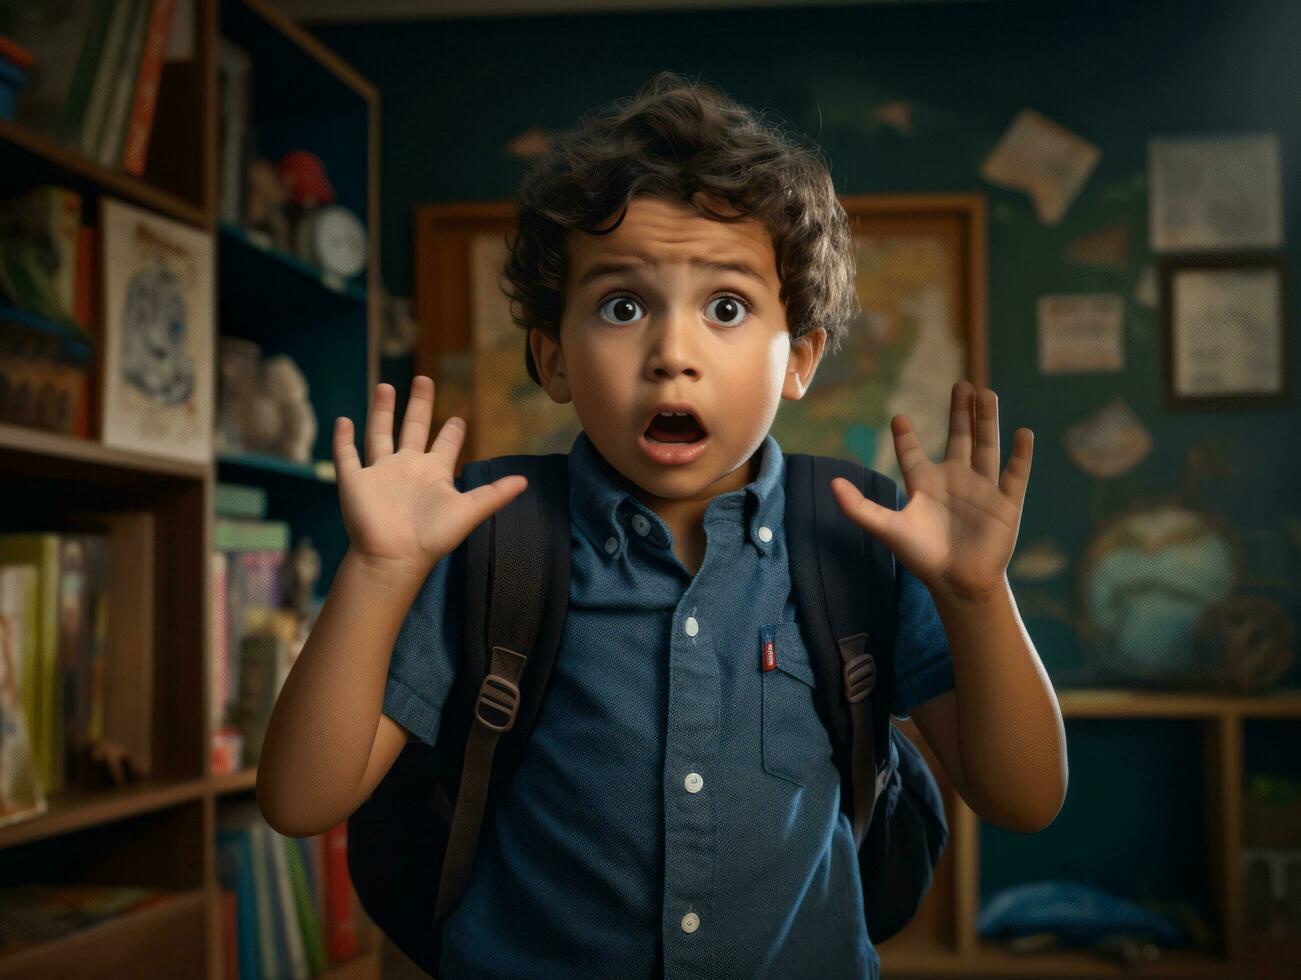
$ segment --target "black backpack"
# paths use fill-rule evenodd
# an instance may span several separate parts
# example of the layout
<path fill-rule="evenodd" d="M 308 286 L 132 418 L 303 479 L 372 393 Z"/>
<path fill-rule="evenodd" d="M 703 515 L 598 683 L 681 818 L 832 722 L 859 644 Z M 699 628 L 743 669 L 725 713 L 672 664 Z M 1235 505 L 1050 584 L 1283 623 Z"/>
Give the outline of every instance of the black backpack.
<path fill-rule="evenodd" d="M 570 586 L 570 534 L 567 454 L 504 456 L 465 464 L 462 489 L 483 485 L 508 474 L 525 474 L 530 484 L 514 500 L 476 528 L 450 558 L 448 602 L 465 608 L 465 650 L 445 704 L 438 742 L 433 748 L 413 736 L 371 795 L 348 820 L 348 869 L 363 907 L 385 934 L 420 967 L 436 976 L 442 945 L 442 927 L 468 887 L 479 833 L 507 790 L 539 710 L 564 625 Z M 894 555 L 843 513 L 832 495 L 831 479 L 844 476 L 882 506 L 897 506 L 895 481 L 860 464 L 832 457 L 786 453 L 785 531 L 800 628 L 816 677 L 815 702 L 831 737 L 834 759 L 842 775 L 841 801 L 858 841 L 866 925 L 873 944 L 880 944 L 908 923 L 924 898 L 949 833 L 939 789 L 922 753 L 890 721 L 897 592 Z"/>

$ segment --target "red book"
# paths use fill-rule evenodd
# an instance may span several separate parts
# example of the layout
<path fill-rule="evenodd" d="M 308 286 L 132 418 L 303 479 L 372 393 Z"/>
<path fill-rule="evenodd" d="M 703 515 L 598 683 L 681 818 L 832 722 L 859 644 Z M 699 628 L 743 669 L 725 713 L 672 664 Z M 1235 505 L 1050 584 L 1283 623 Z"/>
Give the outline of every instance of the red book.
<path fill-rule="evenodd" d="M 74 273 L 74 302 L 73 319 L 93 336 L 95 335 L 94 304 L 95 228 L 81 224 L 78 228 L 76 247 L 76 263 Z M 73 434 L 82 438 L 90 438 L 92 403 L 96 394 L 94 364 L 102 358 L 102 351 L 97 349 L 81 393 L 74 425 Z"/>
<path fill-rule="evenodd" d="M 326 942 L 327 952 L 332 964 L 354 957 L 359 951 L 356 919 L 353 911 L 351 897 L 352 889 L 347 867 L 347 824 L 343 822 L 325 832 L 325 863 L 327 918 Z"/>
<path fill-rule="evenodd" d="M 222 940 L 223 956 L 223 979 L 228 980 L 239 980 L 238 959 L 238 932 L 236 894 L 234 890 L 222 889 L 220 893 L 221 899 Z"/>
<path fill-rule="evenodd" d="M 167 43 L 171 29 L 175 0 L 154 0 L 137 78 L 123 153 L 122 167 L 125 171 L 136 176 L 143 174 L 156 109 L 159 84 Z"/>

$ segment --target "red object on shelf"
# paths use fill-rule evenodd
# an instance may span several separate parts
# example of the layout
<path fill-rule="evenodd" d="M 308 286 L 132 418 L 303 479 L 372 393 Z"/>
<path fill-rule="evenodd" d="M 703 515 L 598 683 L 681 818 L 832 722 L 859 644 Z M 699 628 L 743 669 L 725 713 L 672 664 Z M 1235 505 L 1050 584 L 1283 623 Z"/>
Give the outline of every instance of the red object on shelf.
<path fill-rule="evenodd" d="M 34 59 L 33 55 L 10 38 L 0 35 L 0 57 L 4 57 L 24 71 L 30 68 Z"/>
<path fill-rule="evenodd" d="M 282 158 L 279 165 L 280 173 L 292 201 L 305 208 L 334 203 L 335 193 L 319 157 L 307 151 L 291 151 Z"/>

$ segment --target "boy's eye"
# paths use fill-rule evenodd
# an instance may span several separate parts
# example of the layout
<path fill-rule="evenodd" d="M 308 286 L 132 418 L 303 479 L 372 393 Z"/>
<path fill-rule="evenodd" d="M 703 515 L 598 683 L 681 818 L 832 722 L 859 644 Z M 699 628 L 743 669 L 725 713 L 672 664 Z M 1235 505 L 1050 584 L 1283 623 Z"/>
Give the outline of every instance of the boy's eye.
<path fill-rule="evenodd" d="M 612 313 L 606 319 L 616 323 L 629 323 L 635 316 L 635 309 L 640 306 L 637 302 L 626 296 L 616 296 L 604 302 L 600 308 L 603 314 L 605 310 L 611 309 Z"/>
<path fill-rule="evenodd" d="M 706 308 L 717 307 L 711 318 L 725 325 L 736 325 L 744 320 L 749 311 L 749 305 L 738 296 L 722 295 L 710 300 Z M 609 322 L 625 324 L 633 321 L 640 306 L 636 300 L 626 295 L 618 295 L 607 300 L 599 307 L 603 317 Z"/>

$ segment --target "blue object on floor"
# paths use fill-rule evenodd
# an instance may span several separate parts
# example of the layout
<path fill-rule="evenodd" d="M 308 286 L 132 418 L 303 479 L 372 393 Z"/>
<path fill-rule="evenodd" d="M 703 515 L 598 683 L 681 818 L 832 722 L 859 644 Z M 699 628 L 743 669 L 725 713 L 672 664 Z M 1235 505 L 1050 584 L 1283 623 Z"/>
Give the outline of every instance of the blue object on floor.
<path fill-rule="evenodd" d="M 1010 938 L 1033 933 L 1053 932 L 1067 945 L 1089 945 L 1106 936 L 1119 933 L 1142 936 L 1159 945 L 1182 945 L 1188 938 L 1181 925 L 1139 905 L 1083 883 L 1064 881 L 1045 881 L 1002 889 L 987 901 L 978 918 L 978 931 L 982 938 Z"/>
<path fill-rule="evenodd" d="M 24 87 L 27 77 L 27 72 L 0 55 L 0 118 L 10 120 L 15 119 L 17 94 Z"/>

